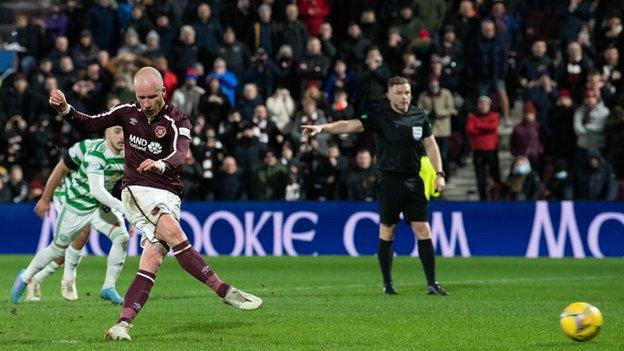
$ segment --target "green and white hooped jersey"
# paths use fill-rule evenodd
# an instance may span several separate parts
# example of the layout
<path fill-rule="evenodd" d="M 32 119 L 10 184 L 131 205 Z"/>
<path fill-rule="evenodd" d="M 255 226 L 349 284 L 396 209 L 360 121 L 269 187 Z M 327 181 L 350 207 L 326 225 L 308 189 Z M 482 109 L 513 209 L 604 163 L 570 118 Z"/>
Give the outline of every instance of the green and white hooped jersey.
<path fill-rule="evenodd" d="M 103 175 L 105 180 L 105 190 L 111 192 L 116 182 L 123 176 L 125 163 L 123 152 L 117 156 L 109 149 L 104 139 L 92 139 L 81 141 L 73 145 L 68 152 L 70 158 L 78 167 L 65 176 L 61 185 L 55 190 L 54 195 L 55 200 L 59 201 L 75 213 L 84 213 L 89 212 L 100 206 L 100 203 L 90 195 L 90 191 L 88 179 L 88 174 L 96 174 Z"/>

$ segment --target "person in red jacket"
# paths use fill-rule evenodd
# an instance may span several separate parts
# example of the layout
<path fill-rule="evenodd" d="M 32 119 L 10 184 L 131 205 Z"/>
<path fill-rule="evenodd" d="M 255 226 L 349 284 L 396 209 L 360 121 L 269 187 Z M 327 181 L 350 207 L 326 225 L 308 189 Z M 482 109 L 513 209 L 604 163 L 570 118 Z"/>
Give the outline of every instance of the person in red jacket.
<path fill-rule="evenodd" d="M 489 174 L 497 184 L 500 183 L 500 175 L 498 155 L 498 130 L 500 118 L 498 113 L 491 111 L 491 99 L 486 96 L 480 96 L 477 102 L 477 112 L 470 114 L 467 120 L 466 130 L 473 153 L 473 160 L 477 181 L 477 185 L 481 201 L 488 199 L 486 185 L 487 180 L 486 167 L 489 171 Z"/>
<path fill-rule="evenodd" d="M 329 14 L 331 10 L 327 0 L 299 0 L 299 11 L 301 14 L 301 18 L 305 24 L 309 32 L 310 36 L 318 36 L 320 31 L 320 27 L 321 25 Z"/>

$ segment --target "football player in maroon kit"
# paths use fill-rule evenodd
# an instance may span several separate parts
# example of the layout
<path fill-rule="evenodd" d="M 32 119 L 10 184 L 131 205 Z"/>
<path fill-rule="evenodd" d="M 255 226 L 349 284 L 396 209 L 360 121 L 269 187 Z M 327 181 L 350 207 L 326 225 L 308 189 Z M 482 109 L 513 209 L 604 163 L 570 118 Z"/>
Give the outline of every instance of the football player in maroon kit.
<path fill-rule="evenodd" d="M 134 78 L 136 101 L 120 105 L 100 114 L 91 116 L 80 112 L 68 104 L 63 93 L 57 89 L 51 92 L 49 102 L 63 118 L 78 130 L 91 133 L 103 130 L 117 124 L 123 127 L 125 150 L 125 171 L 122 184 L 122 200 L 126 218 L 143 232 L 142 244 L 143 250 L 137 274 L 126 293 L 124 303 L 117 323 L 107 330 L 106 337 L 112 340 L 131 340 L 128 330 L 130 324 L 146 302 L 162 261 L 170 249 L 182 267 L 193 276 L 211 289 L 228 304 L 243 310 L 255 310 L 263 303 L 260 298 L 235 288 L 221 280 L 200 254 L 189 242 L 179 223 L 182 189 L 181 166 L 189 149 L 191 124 L 187 116 L 164 98 L 165 90 L 161 74 L 154 67 L 144 67 L 137 72 Z"/>

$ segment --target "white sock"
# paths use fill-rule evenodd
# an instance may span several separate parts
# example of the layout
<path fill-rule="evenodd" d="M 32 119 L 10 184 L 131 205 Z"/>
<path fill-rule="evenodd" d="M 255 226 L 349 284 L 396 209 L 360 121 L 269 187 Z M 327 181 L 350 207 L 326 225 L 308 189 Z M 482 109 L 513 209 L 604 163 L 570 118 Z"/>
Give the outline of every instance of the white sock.
<path fill-rule="evenodd" d="M 81 250 L 77 250 L 71 246 L 66 249 L 65 255 L 64 269 L 63 280 L 66 281 L 70 281 L 75 280 L 76 276 L 76 271 L 79 264 L 81 260 L 83 255 Z"/>
<path fill-rule="evenodd" d="M 125 260 L 127 244 L 129 236 L 125 230 L 121 228 L 111 234 L 112 244 L 107 261 L 107 269 L 103 289 L 114 288 L 119 275 L 120 275 Z"/>
<path fill-rule="evenodd" d="M 52 242 L 50 245 L 37 253 L 33 258 L 26 269 L 21 276 L 22 281 L 27 283 L 35 274 L 41 270 L 53 260 L 58 257 L 62 257 L 65 249 L 61 248 L 57 246 Z"/>
<path fill-rule="evenodd" d="M 41 282 L 47 277 L 52 274 L 61 266 L 54 261 L 52 261 L 46 266 L 32 277 L 31 280 L 33 280 L 39 283 Z"/>

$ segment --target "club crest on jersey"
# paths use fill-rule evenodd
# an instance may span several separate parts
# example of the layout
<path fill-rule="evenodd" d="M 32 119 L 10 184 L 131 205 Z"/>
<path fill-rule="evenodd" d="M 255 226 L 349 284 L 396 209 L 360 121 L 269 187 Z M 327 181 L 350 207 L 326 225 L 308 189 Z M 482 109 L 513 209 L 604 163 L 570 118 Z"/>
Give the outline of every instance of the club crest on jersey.
<path fill-rule="evenodd" d="M 415 141 L 416 140 L 420 140 L 422 136 L 423 130 L 421 126 L 416 126 L 418 127 L 412 127 L 412 135 Z"/>
<path fill-rule="evenodd" d="M 167 131 L 166 132 L 166 128 L 163 126 L 158 125 L 158 126 L 155 127 L 155 134 L 157 138 L 161 138 L 165 136 Z"/>

